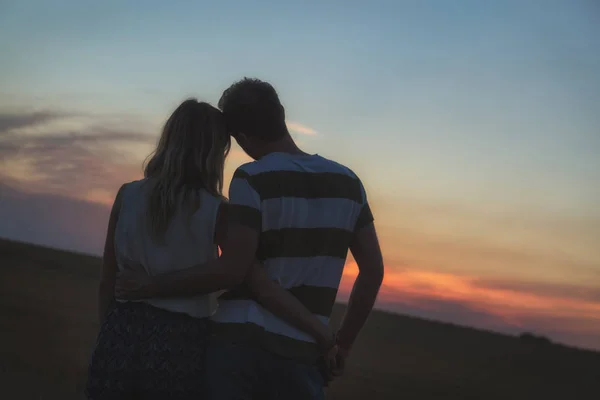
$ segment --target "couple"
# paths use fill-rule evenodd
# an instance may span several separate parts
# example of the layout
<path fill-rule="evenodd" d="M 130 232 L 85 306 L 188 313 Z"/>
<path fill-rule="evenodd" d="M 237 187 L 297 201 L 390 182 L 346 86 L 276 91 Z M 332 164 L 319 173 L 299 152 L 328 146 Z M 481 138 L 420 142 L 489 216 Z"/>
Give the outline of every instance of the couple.
<path fill-rule="evenodd" d="M 99 296 L 101 328 L 91 360 L 86 392 L 90 400 L 111 399 L 323 399 L 327 381 L 341 374 L 352 347 L 371 310 L 383 278 L 383 261 L 363 183 L 349 168 L 317 155 L 306 154 L 295 145 L 286 127 L 284 109 L 273 86 L 257 79 L 243 79 L 226 90 L 218 103 L 220 110 L 192 99 L 184 101 L 167 120 L 155 152 L 147 164 L 144 179 L 123 185 L 117 194 L 109 219 Z M 360 267 L 345 317 L 336 335 L 328 325 L 349 248 Z M 224 165 L 232 136 L 253 161 L 236 169 L 230 186 L 228 203 L 222 195 Z"/>

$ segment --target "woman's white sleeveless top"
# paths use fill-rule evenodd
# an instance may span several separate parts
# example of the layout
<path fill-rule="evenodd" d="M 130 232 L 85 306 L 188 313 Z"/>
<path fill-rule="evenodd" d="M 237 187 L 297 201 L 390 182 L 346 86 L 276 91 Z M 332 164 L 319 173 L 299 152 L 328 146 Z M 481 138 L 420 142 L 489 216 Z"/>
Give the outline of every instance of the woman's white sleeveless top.
<path fill-rule="evenodd" d="M 117 263 L 120 270 L 127 260 L 144 265 L 151 276 L 187 268 L 218 258 L 217 247 L 214 243 L 216 217 L 221 200 L 202 189 L 198 191 L 200 198 L 200 208 L 189 218 L 185 212 L 178 211 L 172 218 L 162 243 L 155 243 L 150 236 L 146 217 L 147 195 L 151 185 L 146 179 L 128 183 L 123 189 L 120 210 L 114 239 Z M 216 293 L 199 296 L 141 300 L 147 303 L 166 310 L 184 313 L 197 318 L 209 317 L 216 311 L 217 305 Z"/>

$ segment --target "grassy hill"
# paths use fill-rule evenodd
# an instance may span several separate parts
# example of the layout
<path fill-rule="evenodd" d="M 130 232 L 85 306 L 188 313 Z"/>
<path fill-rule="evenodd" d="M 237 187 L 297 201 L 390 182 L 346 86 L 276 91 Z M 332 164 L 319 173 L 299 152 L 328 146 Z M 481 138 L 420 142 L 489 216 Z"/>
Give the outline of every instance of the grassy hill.
<path fill-rule="evenodd" d="M 374 312 L 354 350 L 347 373 L 342 379 L 333 383 L 328 392 L 328 399 L 540 399 L 583 400 L 600 398 L 600 354 L 551 344 L 533 343 L 507 336 L 381 312 Z M 97 333 L 96 312 L 96 287 L 100 270 L 100 260 L 94 257 L 4 240 L 0 240 L 0 365 L 0 396 L 7 399 L 82 399 L 81 389 L 85 381 L 87 361 Z M 338 323 L 344 307 L 337 305 L 333 323 Z"/>

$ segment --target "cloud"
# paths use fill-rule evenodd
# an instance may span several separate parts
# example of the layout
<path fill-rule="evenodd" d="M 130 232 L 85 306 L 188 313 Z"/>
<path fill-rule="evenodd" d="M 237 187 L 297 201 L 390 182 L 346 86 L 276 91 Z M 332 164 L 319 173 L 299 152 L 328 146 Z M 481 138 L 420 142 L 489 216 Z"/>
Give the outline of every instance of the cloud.
<path fill-rule="evenodd" d="M 104 116 L 74 112 L 50 111 L 0 111 L 0 162 L 5 167 L 0 174 L 0 180 L 6 182 L 19 182 L 17 186 L 35 188 L 40 192 L 61 193 L 69 192 L 71 197 L 89 199 L 106 203 L 110 202 L 119 186 L 124 182 L 140 178 L 143 157 L 140 153 L 140 145 L 147 146 L 145 154 L 149 153 L 156 140 L 155 136 L 149 135 L 135 127 L 140 125 L 122 116 Z M 240 148 L 234 145 L 230 154 L 226 175 L 230 174 L 236 164 L 251 160 Z M 316 131 L 300 124 L 291 122 L 290 130 L 308 135 L 315 135 Z M 127 125 L 135 128 L 128 129 Z"/>
<path fill-rule="evenodd" d="M 15 133 L 13 129 L 21 129 L 51 121 L 65 115 L 51 112 L 41 114 L 32 112 L 28 113 L 1 114 L 4 130 L 0 138 L 0 161 L 5 167 L 0 174 L 0 181 L 19 181 L 21 186 L 26 186 L 40 192 L 67 193 L 72 197 L 110 203 L 114 193 L 122 183 L 140 178 L 142 162 L 140 157 L 131 152 L 141 144 L 151 146 L 156 138 L 138 131 L 106 127 L 111 125 L 95 121 L 76 130 L 69 130 L 58 128 L 42 134 Z"/>
<path fill-rule="evenodd" d="M 561 283 L 535 282 L 529 282 L 493 279 L 480 279 L 473 282 L 479 287 L 498 290 L 505 290 L 517 292 L 525 292 L 541 296 L 546 296 L 556 298 L 578 299 L 586 301 L 596 302 L 600 303 L 600 283 L 598 287 Z"/>
<path fill-rule="evenodd" d="M 312 128 L 306 126 L 299 123 L 288 121 L 286 124 L 289 130 L 299 134 L 311 136 L 315 136 L 318 135 L 318 132 Z"/>
<path fill-rule="evenodd" d="M 6 134 L 13 130 L 36 125 L 64 117 L 66 114 L 54 111 L 42 111 L 20 112 L 15 112 L 5 111 L 0 113 L 0 135 Z"/>
<path fill-rule="evenodd" d="M 474 276 L 426 271 L 413 267 L 387 266 L 386 275 L 377 302 L 379 307 L 406 314 L 513 334 L 524 331 L 539 332 L 552 338 L 576 345 L 600 348 L 600 282 L 595 286 L 564 285 L 549 283 L 530 283 L 517 280 L 485 280 Z M 346 266 L 340 289 L 339 301 L 347 300 L 358 271 L 355 261 L 349 261 Z M 559 328 L 552 324 L 552 320 L 569 322 Z M 592 331 L 596 333 L 596 341 L 590 341 Z"/>
<path fill-rule="evenodd" d="M 73 198 L 85 199 L 103 203 L 111 203 L 119 186 L 125 182 L 138 179 L 142 176 L 143 159 L 152 149 L 158 137 L 145 133 L 151 129 L 136 129 L 137 124 L 126 116 L 108 116 L 74 113 L 44 112 L 0 112 L 0 121 L 4 121 L 0 136 L 0 181 L 31 191 L 60 194 L 66 193 Z M 236 166 L 252 160 L 234 143 L 227 164 L 225 189 L 227 189 L 229 178 Z"/>
<path fill-rule="evenodd" d="M 140 142 L 149 144 L 154 142 L 154 138 L 146 134 L 136 132 L 121 130 L 113 130 L 98 126 L 91 126 L 80 132 L 59 132 L 41 135 L 15 135 L 5 136 L 4 142 L 13 146 L 24 147 L 30 147 L 42 151 L 53 148 L 57 146 L 68 146 L 94 143 L 99 144 L 113 142 Z"/>

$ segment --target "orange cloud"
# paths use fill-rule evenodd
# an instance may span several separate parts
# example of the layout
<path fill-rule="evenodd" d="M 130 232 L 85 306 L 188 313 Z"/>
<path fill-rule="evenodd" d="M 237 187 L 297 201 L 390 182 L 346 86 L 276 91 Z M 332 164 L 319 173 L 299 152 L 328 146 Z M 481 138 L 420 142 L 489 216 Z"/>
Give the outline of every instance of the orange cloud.
<path fill-rule="evenodd" d="M 140 178 L 142 174 L 142 160 L 132 154 L 140 148 L 150 148 L 155 138 L 135 129 L 131 130 L 120 127 L 112 127 L 107 122 L 92 118 L 83 124 L 80 120 L 80 115 L 55 112 L 16 112 L 0 111 L 0 167 L 0 182 L 17 182 L 19 186 L 25 186 L 32 192 L 61 194 L 68 193 L 69 197 L 106 204 L 110 204 L 118 188 L 125 182 Z"/>
<path fill-rule="evenodd" d="M 485 282 L 475 277 L 407 269 L 399 272 L 391 268 L 387 268 L 383 285 L 385 300 L 400 300 L 407 296 L 424 296 L 444 300 L 462 301 L 483 306 L 491 312 L 504 314 L 508 312 L 518 313 L 527 312 L 552 313 L 556 315 L 578 315 L 582 317 L 600 318 L 600 300 L 589 300 L 563 296 L 554 296 L 536 293 L 536 287 L 531 287 L 527 290 L 519 290 L 517 281 L 514 288 L 496 288 L 485 284 Z M 357 275 L 358 271 L 355 261 L 349 261 L 346 266 L 340 291 L 349 293 L 353 281 Z"/>
<path fill-rule="evenodd" d="M 557 290 L 553 292 L 544 284 L 524 284 L 515 281 L 512 286 L 505 282 L 500 285 L 470 276 L 424 271 L 416 269 L 396 269 L 392 267 L 387 268 L 385 278 L 378 299 L 380 305 L 401 311 L 416 310 L 416 314 L 421 315 L 432 307 L 439 307 L 444 304 L 460 305 L 464 308 L 457 312 L 476 312 L 495 320 L 494 329 L 538 330 L 551 333 L 558 329 L 564 335 L 558 337 L 573 342 L 562 330 L 569 331 L 574 334 L 600 334 L 600 299 L 595 298 L 596 289 L 590 290 L 590 296 L 578 298 Z M 355 261 L 349 261 L 346 266 L 340 287 L 340 299 L 347 299 L 358 272 Z M 460 321 L 461 315 L 455 314 L 455 307 L 444 317 L 449 321 Z M 467 322 L 485 328 L 490 326 L 483 317 Z M 600 348 L 600 340 L 585 344 Z M 554 321 L 568 321 L 558 328 Z"/>

